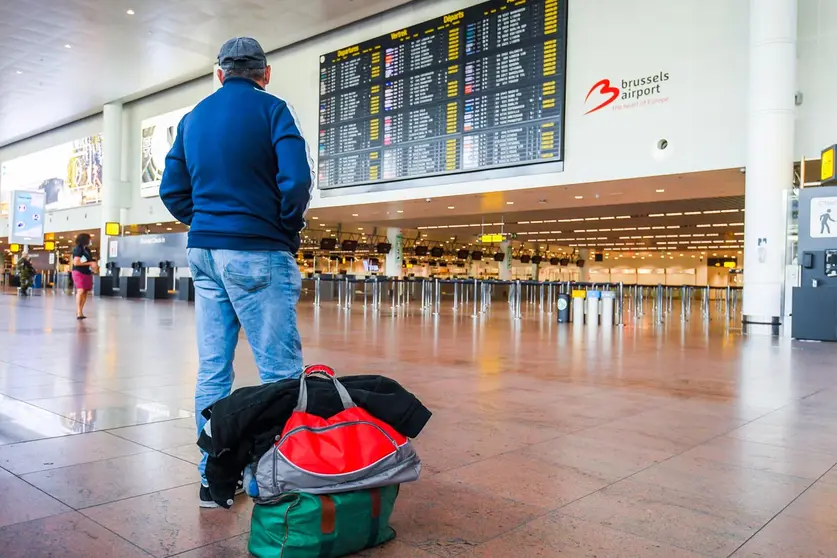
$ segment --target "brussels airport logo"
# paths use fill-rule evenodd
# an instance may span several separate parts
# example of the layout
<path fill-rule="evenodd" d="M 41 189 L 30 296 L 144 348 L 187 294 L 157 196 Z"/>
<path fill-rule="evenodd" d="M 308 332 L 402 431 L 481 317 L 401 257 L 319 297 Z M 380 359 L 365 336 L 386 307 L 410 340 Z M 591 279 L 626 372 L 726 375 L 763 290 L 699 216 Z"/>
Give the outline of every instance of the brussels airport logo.
<path fill-rule="evenodd" d="M 584 114 L 591 114 L 609 106 L 614 110 L 623 110 L 663 103 L 669 100 L 664 90 L 664 84 L 669 81 L 670 76 L 668 72 L 661 71 L 657 74 L 635 78 L 618 80 L 618 88 L 608 77 L 595 83 L 589 90 L 585 98 L 585 106 L 590 108 Z M 618 99 L 619 103 L 614 104 Z"/>

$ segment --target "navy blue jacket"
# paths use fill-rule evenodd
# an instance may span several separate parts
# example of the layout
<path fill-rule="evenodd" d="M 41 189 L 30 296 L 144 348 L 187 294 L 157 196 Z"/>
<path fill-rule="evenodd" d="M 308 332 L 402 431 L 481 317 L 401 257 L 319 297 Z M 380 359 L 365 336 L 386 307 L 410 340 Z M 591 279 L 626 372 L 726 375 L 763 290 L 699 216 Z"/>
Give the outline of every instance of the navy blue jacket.
<path fill-rule="evenodd" d="M 297 251 L 314 180 L 313 163 L 291 107 L 285 101 L 266 92 L 254 82 L 243 78 L 229 77 L 221 88 L 201 102 L 180 121 L 173 146 L 168 154 L 160 188 L 161 199 L 173 216 L 190 227 L 188 247 L 211 249 Z"/>

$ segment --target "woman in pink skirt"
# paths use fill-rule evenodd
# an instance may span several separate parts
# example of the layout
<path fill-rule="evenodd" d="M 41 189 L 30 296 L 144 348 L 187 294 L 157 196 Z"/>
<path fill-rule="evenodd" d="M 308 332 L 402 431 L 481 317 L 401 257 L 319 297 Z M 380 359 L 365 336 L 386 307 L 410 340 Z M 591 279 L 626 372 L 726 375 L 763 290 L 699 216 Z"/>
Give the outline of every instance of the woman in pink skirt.
<path fill-rule="evenodd" d="M 89 293 L 93 288 L 93 273 L 98 273 L 98 266 L 89 249 L 91 238 L 89 234 L 82 233 L 77 236 L 75 243 L 76 245 L 73 251 L 73 257 L 72 278 L 77 291 L 76 297 L 77 315 L 78 320 L 87 319 L 83 312 Z"/>

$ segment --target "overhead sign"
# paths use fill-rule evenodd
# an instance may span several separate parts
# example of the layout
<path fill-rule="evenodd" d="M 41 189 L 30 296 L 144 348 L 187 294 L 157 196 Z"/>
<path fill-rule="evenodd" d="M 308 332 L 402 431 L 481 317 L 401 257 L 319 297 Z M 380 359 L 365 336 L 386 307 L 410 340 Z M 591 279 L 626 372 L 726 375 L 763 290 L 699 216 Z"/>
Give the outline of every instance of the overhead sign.
<path fill-rule="evenodd" d="M 500 243 L 505 240 L 505 236 L 502 234 L 482 234 L 479 240 L 483 243 Z"/>
<path fill-rule="evenodd" d="M 159 188 L 165 166 L 165 159 L 174 142 L 179 122 L 194 107 L 189 107 L 167 113 L 142 121 L 141 126 L 141 168 L 140 193 L 142 197 L 154 197 L 159 195 Z"/>
<path fill-rule="evenodd" d="M 44 224 L 45 202 L 46 197 L 43 192 L 19 191 L 14 191 L 11 196 L 12 202 L 12 209 L 9 223 L 10 229 L 9 242 L 23 244 L 42 245 L 44 241 Z"/>
<path fill-rule="evenodd" d="M 821 152 L 821 169 L 820 180 L 822 185 L 830 185 L 837 184 L 837 173 L 835 167 L 835 151 L 837 151 L 837 146 L 834 145 Z"/>
<path fill-rule="evenodd" d="M 321 190 L 505 167 L 563 161 L 567 0 L 489 0 L 428 21 L 326 54 L 320 57 L 319 86 L 318 185 Z"/>
<path fill-rule="evenodd" d="M 97 134 L 4 162 L 0 168 L 0 214 L 10 214 L 11 192 L 21 190 L 44 193 L 45 198 L 45 210 L 51 210 L 72 208 L 101 202 L 102 169 L 102 134 Z"/>
<path fill-rule="evenodd" d="M 121 233 L 121 227 L 120 223 L 116 222 L 106 222 L 105 229 L 106 235 L 111 236 L 119 236 Z"/>

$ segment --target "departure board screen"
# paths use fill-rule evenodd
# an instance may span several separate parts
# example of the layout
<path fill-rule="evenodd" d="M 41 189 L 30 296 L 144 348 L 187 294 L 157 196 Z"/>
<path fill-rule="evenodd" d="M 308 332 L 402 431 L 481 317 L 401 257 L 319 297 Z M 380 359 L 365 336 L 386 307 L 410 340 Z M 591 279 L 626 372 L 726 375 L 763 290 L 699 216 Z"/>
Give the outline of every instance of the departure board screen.
<path fill-rule="evenodd" d="M 563 160 L 563 119 L 565 88 L 567 0 L 492 0 L 320 57 L 319 108 L 319 188 L 328 189 Z"/>

